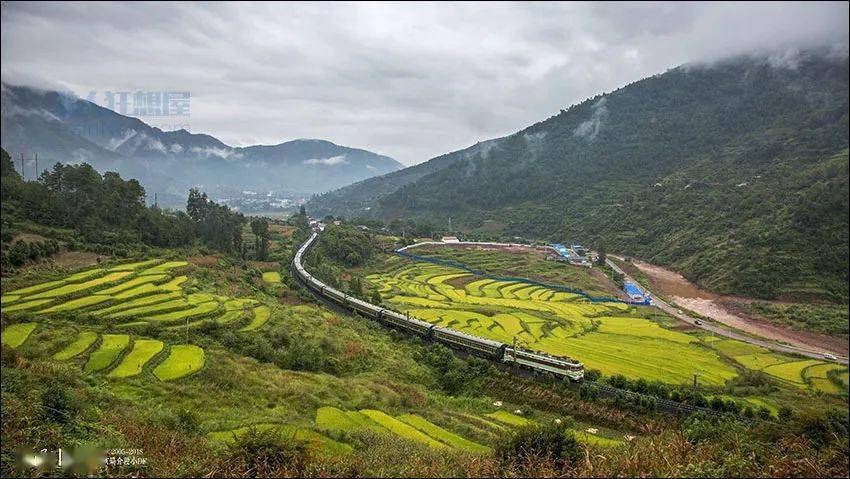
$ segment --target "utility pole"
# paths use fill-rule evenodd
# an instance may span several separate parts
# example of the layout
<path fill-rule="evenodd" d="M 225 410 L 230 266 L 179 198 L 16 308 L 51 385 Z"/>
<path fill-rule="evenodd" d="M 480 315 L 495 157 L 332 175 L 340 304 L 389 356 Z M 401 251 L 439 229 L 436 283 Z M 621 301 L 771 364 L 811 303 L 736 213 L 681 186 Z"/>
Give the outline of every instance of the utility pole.
<path fill-rule="evenodd" d="M 25 153 L 21 152 L 21 171 L 22 179 L 26 180 L 25 179 L 24 160 L 24 154 Z"/>
<path fill-rule="evenodd" d="M 38 180 L 39 176 L 38 160 L 37 153 L 35 153 L 35 179 Z"/>

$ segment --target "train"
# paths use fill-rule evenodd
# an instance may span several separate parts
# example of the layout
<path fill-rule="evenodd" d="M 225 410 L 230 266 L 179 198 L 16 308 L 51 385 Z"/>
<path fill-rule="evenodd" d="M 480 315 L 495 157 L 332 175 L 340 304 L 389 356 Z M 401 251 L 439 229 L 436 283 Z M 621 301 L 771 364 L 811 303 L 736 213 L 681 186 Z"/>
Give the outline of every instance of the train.
<path fill-rule="evenodd" d="M 576 382 L 582 381 L 584 376 L 584 367 L 582 363 L 574 359 L 526 349 L 447 328 L 440 327 L 422 320 L 367 302 L 331 287 L 309 273 L 303 266 L 302 258 L 318 238 L 318 232 L 313 231 L 310 237 L 299 249 L 294 256 L 292 266 L 295 274 L 308 288 L 321 297 L 326 298 L 346 309 L 394 328 L 445 344 L 449 347 L 499 362 L 530 370 L 534 372 L 548 374 L 560 379 Z"/>

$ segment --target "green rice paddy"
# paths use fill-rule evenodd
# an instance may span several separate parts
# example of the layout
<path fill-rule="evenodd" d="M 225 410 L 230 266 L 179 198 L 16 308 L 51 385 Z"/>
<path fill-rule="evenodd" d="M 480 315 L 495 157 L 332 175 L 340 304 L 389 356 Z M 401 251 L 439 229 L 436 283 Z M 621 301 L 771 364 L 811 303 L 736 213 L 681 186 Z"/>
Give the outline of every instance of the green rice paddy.
<path fill-rule="evenodd" d="M 75 341 L 62 350 L 53 355 L 55 360 L 64 361 L 73 358 L 81 354 L 87 350 L 96 342 L 98 335 L 93 332 L 88 331 L 80 333 Z"/>
<path fill-rule="evenodd" d="M 123 351 L 130 343 L 130 335 L 106 334 L 102 336 L 102 341 L 100 347 L 91 354 L 83 369 L 88 372 L 94 372 L 101 371 L 108 368 L 112 363 L 116 361 Z"/>
<path fill-rule="evenodd" d="M 264 282 L 272 284 L 281 284 L 281 276 L 279 272 L 275 271 L 268 272 L 262 272 L 262 278 Z"/>
<path fill-rule="evenodd" d="M 190 294 L 182 288 L 188 280 L 188 276 L 173 276 L 171 272 L 188 264 L 184 261 L 151 260 L 133 262 L 108 268 L 95 268 L 72 274 L 65 278 L 25 287 L 3 294 L 3 313 L 47 315 L 79 311 L 102 320 L 108 326 L 124 328 L 152 324 L 170 325 L 165 329 L 179 329 L 198 326 L 206 322 L 243 326 L 242 318 L 251 313 L 251 320 L 241 331 L 255 331 L 264 326 L 271 317 L 271 309 L 252 298 L 236 298 L 200 292 Z M 130 349 L 131 337 L 126 334 L 99 334 L 92 331 L 82 331 L 72 343 L 52 353 L 52 358 L 61 361 L 77 358 L 88 352 L 88 357 L 83 357 L 85 372 L 108 372 L 108 377 L 119 378 L 138 376 L 146 364 L 166 346 L 162 342 L 137 338 Z M 169 348 L 167 357 L 152 370 L 153 376 L 162 381 L 177 380 L 203 369 L 206 359 L 203 349 L 190 345 L 174 345 Z M 30 322 L 10 326 L 3 334 L 3 343 L 16 347 L 24 342 L 38 323 Z"/>
<path fill-rule="evenodd" d="M 743 366 L 749 369 L 759 371 L 799 388 L 810 388 L 832 394 L 846 392 L 827 377 L 827 371 L 835 370 L 839 371 L 847 368 L 838 364 L 811 359 L 802 360 L 789 356 L 771 352 L 766 349 L 757 346 L 730 340 L 718 340 L 711 345 Z"/>
<path fill-rule="evenodd" d="M 344 411 L 334 407 L 325 406 L 318 409 L 316 415 L 316 424 L 319 430 L 333 432 L 349 432 L 364 429 L 381 432 L 388 432 L 385 428 L 381 426 L 365 415 L 357 411 Z"/>
<path fill-rule="evenodd" d="M 405 423 L 453 448 L 475 452 L 485 452 L 491 450 L 490 448 L 468 440 L 436 425 L 415 414 L 406 414 L 398 417 L 397 419 Z"/>
<path fill-rule="evenodd" d="M 392 262 L 389 272 L 366 276 L 388 304 L 417 318 L 442 326 L 510 344 L 515 341 L 525 347 L 581 360 L 587 367 L 601 370 L 605 375 L 620 374 L 673 383 L 688 383 L 696 370 L 705 384 L 721 385 L 738 374 L 734 367 L 723 362 L 719 354 L 700 345 L 697 337 L 665 328 L 637 310 L 621 303 L 592 303 L 580 296 L 524 283 L 481 279 L 448 267 L 399 259 Z M 467 280 L 461 287 L 449 281 Z"/>
<path fill-rule="evenodd" d="M 259 306 L 253 309 L 253 318 L 250 323 L 241 329 L 239 331 L 254 331 L 261 328 L 268 320 L 271 314 L 270 310 L 268 306 Z"/>
<path fill-rule="evenodd" d="M 354 450 L 350 445 L 339 442 L 309 429 L 301 428 L 286 424 L 262 423 L 230 430 L 212 432 L 207 435 L 212 441 L 223 443 L 229 443 L 234 441 L 251 430 L 258 432 L 266 432 L 271 431 L 288 439 L 293 439 L 310 443 L 314 451 L 321 455 L 333 456 L 350 453 Z"/>
<path fill-rule="evenodd" d="M 801 373 L 808 366 L 827 363 L 819 361 L 785 365 L 796 360 L 745 343 L 732 340 L 704 340 L 700 336 L 666 328 L 663 317 L 653 309 L 616 303 L 591 302 L 577 295 L 516 281 L 501 281 L 477 278 L 473 275 L 450 267 L 392 257 L 386 261 L 383 271 L 365 277 L 392 308 L 434 324 L 510 344 L 515 343 L 527 348 L 578 359 L 588 368 L 597 369 L 607 375 L 621 374 L 631 378 L 641 378 L 675 384 L 689 384 L 697 373 L 701 384 L 719 386 L 738 375 L 738 371 L 724 356 L 749 369 L 758 370 L 793 384 L 808 387 Z M 810 382 L 817 389 L 830 390 L 819 386 L 822 381 Z"/>
<path fill-rule="evenodd" d="M 163 381 L 167 381 L 180 378 L 196 372 L 202 369 L 204 364 L 205 358 L 203 349 L 193 345 L 175 345 L 170 348 L 169 356 L 153 370 L 153 374 L 159 379 Z"/>
<path fill-rule="evenodd" d="M 132 350 L 123 359 L 120 364 L 111 371 L 107 376 L 121 378 L 134 376 L 141 373 L 144 365 L 163 349 L 163 342 L 156 340 L 151 340 L 139 339 L 134 342 Z"/>
<path fill-rule="evenodd" d="M 0 335 L 0 342 L 12 348 L 16 348 L 22 345 L 28 338 L 38 325 L 37 323 L 19 323 L 10 325 L 4 329 Z"/>
<path fill-rule="evenodd" d="M 117 281 L 132 274 L 132 272 L 123 271 L 119 272 L 113 272 L 101 277 L 80 283 L 71 283 L 55 288 L 49 289 L 31 296 L 32 299 L 47 298 L 51 298 L 63 296 L 88 290 Z"/>
<path fill-rule="evenodd" d="M 492 413 L 486 414 L 487 417 L 491 418 L 503 423 L 513 426 L 523 426 L 533 423 L 529 419 L 515 414 L 504 411 L 496 411 Z"/>

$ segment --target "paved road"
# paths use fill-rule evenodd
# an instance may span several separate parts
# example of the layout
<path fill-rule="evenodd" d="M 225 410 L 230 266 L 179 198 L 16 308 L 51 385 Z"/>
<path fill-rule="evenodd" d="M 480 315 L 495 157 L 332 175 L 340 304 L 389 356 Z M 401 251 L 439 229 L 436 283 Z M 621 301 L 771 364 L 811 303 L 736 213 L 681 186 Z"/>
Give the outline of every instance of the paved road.
<path fill-rule="evenodd" d="M 701 325 L 696 323 L 697 319 L 679 312 L 679 310 L 658 297 L 657 295 L 647 290 L 641 285 L 644 290 L 651 295 L 652 299 L 654 305 L 668 314 L 684 322 L 714 333 L 718 335 L 737 340 L 758 346 L 774 351 L 801 355 L 812 358 L 824 360 L 824 353 L 816 350 L 802 348 L 759 339 L 746 335 L 735 332 L 726 328 L 717 326 L 713 324 L 708 324 L 704 321 L 700 321 Z M 614 270 L 624 275 L 625 279 L 635 284 L 639 284 L 614 263 L 610 259 L 606 259 L 606 263 Z M 846 365 L 848 364 L 848 358 L 838 357 L 836 362 Z"/>

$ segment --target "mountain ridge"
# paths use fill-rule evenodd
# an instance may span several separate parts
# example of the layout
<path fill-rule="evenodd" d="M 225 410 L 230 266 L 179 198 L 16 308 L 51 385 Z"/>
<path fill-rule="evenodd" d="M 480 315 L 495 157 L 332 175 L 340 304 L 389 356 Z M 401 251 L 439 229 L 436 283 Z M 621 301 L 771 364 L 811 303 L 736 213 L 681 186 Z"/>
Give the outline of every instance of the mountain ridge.
<path fill-rule="evenodd" d="M 208 134 L 190 132 L 184 129 L 165 131 L 134 118 L 62 92 L 11 85 L 4 82 L 2 86 L 2 147 L 15 157 L 23 151 L 31 163 L 33 153 L 38 153 L 44 167 L 56 162 L 88 162 L 101 171 L 116 170 L 125 176 L 139 178 L 149 191 L 183 196 L 189 187 L 201 185 L 207 189 L 263 189 L 308 194 L 331 189 L 375 175 L 397 170 L 404 166 L 392 158 L 362 149 L 343 146 L 324 140 L 292 140 L 273 145 L 233 147 Z"/>
<path fill-rule="evenodd" d="M 609 248 L 678 269 L 689 278 L 715 291 L 771 298 L 788 294 L 847 301 L 847 59 L 804 53 L 794 67 L 772 64 L 767 58 L 741 57 L 710 65 L 678 67 L 581 102 L 545 120 L 495 141 L 485 152 L 472 147 L 453 154 L 457 159 L 401 185 L 386 179 L 406 175 L 404 170 L 368 180 L 371 189 L 382 189 L 359 204 L 354 196 L 358 188 L 353 186 L 315 197 L 307 206 L 313 214 L 338 213 L 388 220 L 404 217 L 445 225 L 450 214 L 454 225 L 468 232 L 497 230 L 505 236 L 520 235 L 546 240 L 577 241 L 593 245 L 604 243 Z"/>

